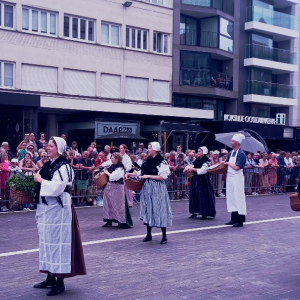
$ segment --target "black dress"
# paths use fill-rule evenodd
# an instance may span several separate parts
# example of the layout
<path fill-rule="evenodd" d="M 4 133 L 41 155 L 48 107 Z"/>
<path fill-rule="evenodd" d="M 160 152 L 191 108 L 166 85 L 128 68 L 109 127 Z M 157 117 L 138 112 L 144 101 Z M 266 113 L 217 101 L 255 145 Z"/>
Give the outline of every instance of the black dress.
<path fill-rule="evenodd" d="M 200 175 L 195 174 L 191 179 L 191 184 L 190 189 L 191 189 L 189 197 L 189 210 L 191 214 L 198 214 L 204 216 L 208 216 L 215 217 L 216 212 L 215 207 L 215 198 L 213 188 L 210 179 L 211 174 L 206 173 L 205 175 Z M 205 154 L 202 158 L 198 157 L 194 163 L 194 168 L 200 169 L 204 164 L 209 167 L 210 166 L 210 162 L 207 156 Z"/>

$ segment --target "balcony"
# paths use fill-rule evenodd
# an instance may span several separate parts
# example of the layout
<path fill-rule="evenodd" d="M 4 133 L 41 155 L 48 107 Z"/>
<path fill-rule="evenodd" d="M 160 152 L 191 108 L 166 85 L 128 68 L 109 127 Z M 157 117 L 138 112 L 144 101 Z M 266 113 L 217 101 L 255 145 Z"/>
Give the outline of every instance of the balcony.
<path fill-rule="evenodd" d="M 282 74 L 288 72 L 298 72 L 297 57 L 297 53 L 289 51 L 288 50 L 269 47 L 257 44 L 248 44 L 246 47 L 246 58 L 244 61 L 244 66 L 253 66 L 265 68 L 274 71 L 273 74 Z"/>
<path fill-rule="evenodd" d="M 198 43 L 197 34 L 198 33 L 196 30 L 192 30 L 180 29 L 180 44 L 183 45 L 198 46 L 203 47 L 214 48 L 218 48 L 222 50 L 226 51 L 230 53 L 233 53 L 233 40 L 226 37 L 216 32 L 213 32 L 199 31 L 200 37 L 200 43 Z"/>
<path fill-rule="evenodd" d="M 246 12 L 247 16 L 246 17 L 247 21 L 245 24 L 245 30 L 251 30 L 264 33 L 267 33 L 273 36 L 273 41 L 280 41 L 285 40 L 288 38 L 299 38 L 299 33 L 297 30 L 297 20 L 294 16 L 275 11 L 268 9 L 256 6 L 252 6 L 247 8 Z"/>
<path fill-rule="evenodd" d="M 263 82 L 252 80 L 247 80 L 246 83 L 246 92 L 243 100 L 244 102 L 263 103 L 271 104 L 282 105 L 288 106 L 297 105 L 296 90 L 295 86 L 292 86 L 267 82 Z"/>
<path fill-rule="evenodd" d="M 224 12 L 233 16 L 234 14 L 234 1 L 230 0 L 181 0 L 182 5 L 183 4 L 192 5 L 196 6 L 203 7 L 213 8 Z"/>

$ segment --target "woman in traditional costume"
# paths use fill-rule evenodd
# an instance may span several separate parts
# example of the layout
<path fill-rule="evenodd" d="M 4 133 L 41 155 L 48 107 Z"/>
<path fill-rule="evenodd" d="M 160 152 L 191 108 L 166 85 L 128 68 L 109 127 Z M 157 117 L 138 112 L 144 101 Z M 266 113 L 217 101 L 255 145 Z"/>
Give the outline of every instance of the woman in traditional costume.
<path fill-rule="evenodd" d="M 140 218 L 147 227 L 147 234 L 143 241 L 144 242 L 152 241 L 152 235 L 151 233 L 152 227 L 156 227 L 161 228 L 162 236 L 161 244 L 167 244 L 166 226 L 172 226 L 172 218 L 171 205 L 165 181 L 170 174 L 169 164 L 159 153 L 161 149 L 159 142 L 151 142 L 148 147 L 148 153 L 149 155 L 145 162 L 142 164 L 140 172 L 127 173 L 126 176 L 136 176 L 141 174 L 141 178 L 145 180 L 140 196 Z"/>
<path fill-rule="evenodd" d="M 132 220 L 128 204 L 125 198 L 125 194 L 124 183 L 123 179 L 125 170 L 122 161 L 122 156 L 119 152 L 112 153 L 111 159 L 112 165 L 108 169 L 104 171 L 108 176 L 109 180 L 104 189 L 103 198 L 103 221 L 107 223 L 101 227 L 111 227 L 113 222 L 118 223 L 118 228 L 128 228 L 133 226 Z"/>
<path fill-rule="evenodd" d="M 210 179 L 210 174 L 207 173 L 207 168 L 210 167 L 210 160 L 207 155 L 208 149 L 204 146 L 198 149 L 198 155 L 197 159 L 193 162 L 193 167 L 187 166 L 185 172 L 189 171 L 193 171 L 196 173 L 191 179 L 190 191 L 189 198 L 189 210 L 192 215 L 188 218 L 196 218 L 198 214 L 203 216 L 199 219 L 203 220 L 209 217 L 214 218 L 216 213 L 215 206 L 215 198 L 213 188 Z"/>
<path fill-rule="evenodd" d="M 38 183 L 39 203 L 37 206 L 36 218 L 39 236 L 39 264 L 40 272 L 47 273 L 47 277 L 45 281 L 34 285 L 34 288 L 45 288 L 52 287 L 46 296 L 53 296 L 61 293 L 65 291 L 64 278 L 71 277 L 78 275 L 85 275 L 86 271 L 83 253 L 80 231 L 77 217 L 71 197 L 69 192 L 74 178 L 74 173 L 64 156 L 66 148 L 66 141 L 59 137 L 52 137 L 49 141 L 47 151 L 51 160 L 44 164 L 39 173 L 34 175 L 34 180 Z"/>

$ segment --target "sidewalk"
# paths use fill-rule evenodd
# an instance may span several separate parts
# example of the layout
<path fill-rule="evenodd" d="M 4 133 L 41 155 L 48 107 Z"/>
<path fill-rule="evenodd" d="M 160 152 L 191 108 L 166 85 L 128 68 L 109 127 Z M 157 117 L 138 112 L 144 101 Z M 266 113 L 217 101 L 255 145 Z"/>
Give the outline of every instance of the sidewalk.
<path fill-rule="evenodd" d="M 226 211 L 226 203 L 224 198 L 216 200 L 217 218 L 213 220 L 188 219 L 188 201 L 172 202 L 173 216 L 173 227 L 169 228 L 168 242 L 165 246 L 159 244 L 161 238 L 159 229 L 152 230 L 159 235 L 153 237 L 153 241 L 146 243 L 140 242 L 145 234 L 145 228 L 139 220 L 139 205 L 134 205 L 132 212 L 134 225 L 133 229 L 102 228 L 102 208 L 78 208 L 77 212 L 81 228 L 88 275 L 66 279 L 66 292 L 56 298 L 73 299 L 103 299 L 107 300 L 118 299 L 168 300 L 187 299 L 218 299 L 222 300 L 261 299 L 300 299 L 300 260 L 298 259 L 300 250 L 300 215 L 290 209 L 288 197 L 283 195 L 264 197 L 247 197 L 248 213 L 247 222 L 243 228 L 235 228 L 222 226 L 231 216 Z M 35 221 L 35 212 L 25 212 L 0 214 L 1 229 L 0 238 L 0 271 L 2 282 L 0 293 L 0 300 L 17 299 L 47 299 L 45 290 L 34 290 L 31 285 L 44 279 L 44 275 L 38 272 L 38 245 L 38 239 Z M 32 253 L 20 253 L 15 255 L 11 252 L 34 249 Z"/>

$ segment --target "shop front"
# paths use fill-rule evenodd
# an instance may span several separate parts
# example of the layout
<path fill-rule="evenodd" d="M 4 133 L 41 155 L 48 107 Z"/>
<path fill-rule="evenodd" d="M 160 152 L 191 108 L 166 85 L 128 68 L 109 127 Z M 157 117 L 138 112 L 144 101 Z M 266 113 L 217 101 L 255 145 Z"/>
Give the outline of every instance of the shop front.
<path fill-rule="evenodd" d="M 6 141 L 9 143 L 11 151 L 15 154 L 17 145 L 22 141 L 25 133 L 29 133 L 34 132 L 37 136 L 37 109 L 40 103 L 39 96 L 33 95 L 13 93 L 1 92 L 0 93 L 0 142 Z"/>
<path fill-rule="evenodd" d="M 251 116 L 231 115 L 224 115 L 224 121 L 207 121 L 199 123 L 210 131 L 210 133 L 207 137 L 205 144 L 210 149 L 218 150 L 224 146 L 215 140 L 215 134 L 220 133 L 232 132 L 236 132 L 241 130 L 248 129 L 253 131 L 259 134 L 265 141 L 270 151 L 276 152 L 277 149 L 288 151 L 294 150 L 295 144 L 294 133 L 294 129 L 290 127 L 278 124 L 277 125 L 276 119 L 268 118 L 255 117 Z"/>

